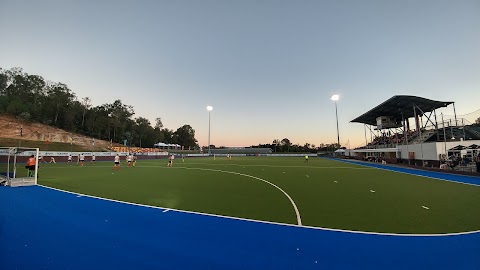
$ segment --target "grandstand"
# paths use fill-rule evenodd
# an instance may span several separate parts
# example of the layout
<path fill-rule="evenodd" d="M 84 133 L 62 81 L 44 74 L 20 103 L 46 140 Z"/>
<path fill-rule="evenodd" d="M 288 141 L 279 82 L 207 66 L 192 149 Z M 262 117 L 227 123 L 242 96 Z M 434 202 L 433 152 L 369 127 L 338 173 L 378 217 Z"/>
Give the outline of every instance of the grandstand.
<path fill-rule="evenodd" d="M 465 170 L 473 170 L 473 157 L 479 154 L 476 145 L 480 145 L 480 126 L 471 122 L 472 120 L 457 116 L 455 110 L 455 103 L 450 101 L 436 101 L 416 96 L 396 95 L 351 121 L 352 122 L 364 124 L 365 130 L 365 145 L 353 150 L 354 154 L 359 158 L 378 161 L 384 160 L 390 163 L 407 163 L 413 165 L 435 167 L 439 168 L 441 164 L 449 164 L 443 168 Z M 451 105 L 453 107 L 454 117 L 446 117 L 442 114 L 438 115 L 437 110 Z"/>

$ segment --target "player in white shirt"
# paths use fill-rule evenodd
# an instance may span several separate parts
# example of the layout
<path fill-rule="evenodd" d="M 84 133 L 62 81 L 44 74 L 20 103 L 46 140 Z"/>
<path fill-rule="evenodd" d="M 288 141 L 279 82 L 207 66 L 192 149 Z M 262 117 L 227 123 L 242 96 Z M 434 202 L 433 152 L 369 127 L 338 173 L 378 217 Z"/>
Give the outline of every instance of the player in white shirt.
<path fill-rule="evenodd" d="M 134 164 L 131 166 L 135 167 L 137 159 L 137 157 L 134 153 L 132 160 L 132 164 Z"/>
<path fill-rule="evenodd" d="M 119 172 L 120 168 L 120 158 L 118 154 L 114 157 L 114 165 L 113 169 L 116 170 L 118 170 Z"/>
<path fill-rule="evenodd" d="M 126 156 L 128 157 L 127 158 L 128 166 L 131 166 L 132 159 L 132 155 L 130 154 Z"/>
<path fill-rule="evenodd" d="M 85 157 L 83 153 L 79 155 L 79 160 L 80 166 L 83 166 L 84 164 Z"/>
<path fill-rule="evenodd" d="M 67 164 L 71 163 L 72 161 L 72 156 L 70 153 L 67 159 Z"/>
<path fill-rule="evenodd" d="M 47 161 L 42 157 L 44 156 L 39 156 L 38 161 L 40 163 L 47 163 Z"/>
<path fill-rule="evenodd" d="M 169 155 L 169 160 L 167 166 L 168 167 L 173 167 L 173 161 L 175 157 L 174 158 L 174 154 L 173 153 L 170 157 Z"/>
<path fill-rule="evenodd" d="M 91 164 L 95 164 L 96 158 L 94 154 L 92 154 L 91 160 Z"/>
<path fill-rule="evenodd" d="M 52 163 L 56 164 L 55 158 L 53 156 L 50 158 L 50 162 L 48 163 Z"/>

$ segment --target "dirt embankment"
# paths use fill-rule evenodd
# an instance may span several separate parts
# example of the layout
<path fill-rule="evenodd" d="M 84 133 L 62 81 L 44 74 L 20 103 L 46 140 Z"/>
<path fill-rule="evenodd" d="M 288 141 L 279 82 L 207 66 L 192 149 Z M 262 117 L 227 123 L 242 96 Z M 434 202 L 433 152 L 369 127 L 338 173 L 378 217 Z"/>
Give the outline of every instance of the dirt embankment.
<path fill-rule="evenodd" d="M 91 138 L 86 136 L 73 133 L 61 129 L 38 123 L 30 123 L 10 116 L 0 115 L 0 138 L 6 138 L 17 139 L 22 138 L 22 140 L 43 141 L 67 143 L 71 143 L 71 137 L 73 144 L 88 147 L 92 145 L 94 140 L 96 148 L 103 148 L 106 150 L 110 146 L 110 142 Z M 20 136 L 21 132 L 23 136 Z"/>

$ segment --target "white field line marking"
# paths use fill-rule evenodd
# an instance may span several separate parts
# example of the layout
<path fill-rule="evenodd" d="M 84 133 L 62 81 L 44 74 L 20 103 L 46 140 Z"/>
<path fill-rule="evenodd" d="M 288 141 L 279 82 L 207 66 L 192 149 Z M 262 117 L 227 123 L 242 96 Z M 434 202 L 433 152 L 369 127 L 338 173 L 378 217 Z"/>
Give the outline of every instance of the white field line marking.
<path fill-rule="evenodd" d="M 422 208 L 429 210 L 429 208 L 425 206 L 422 206 Z"/>
<path fill-rule="evenodd" d="M 228 171 L 218 170 L 214 169 L 198 168 L 180 167 L 178 168 L 190 169 L 199 170 L 212 171 L 225 173 L 234 174 L 251 178 L 262 181 L 278 189 L 279 190 L 288 198 L 292 205 L 294 209 L 296 215 L 297 221 L 297 225 L 302 226 L 302 223 L 300 213 L 297 206 L 294 201 L 289 194 L 282 189 L 278 186 L 268 181 L 261 178 L 241 173 Z"/>
<path fill-rule="evenodd" d="M 344 166 L 328 167 L 323 167 L 301 166 L 287 166 L 265 165 L 255 165 L 233 164 L 227 164 L 229 165 L 249 167 L 260 167 L 283 168 L 299 168 L 322 169 L 343 169 L 366 170 L 373 170 L 378 168 L 366 166 L 360 167 L 353 167 L 349 166 L 349 167 Z M 82 168 L 86 167 L 93 168 L 113 168 L 113 166 L 104 166 L 100 165 L 90 166 L 83 166 L 85 167 L 67 165 L 66 166 L 42 167 L 42 169 L 46 169 L 75 168 Z M 188 165 L 195 165 L 218 166 L 224 166 L 224 164 L 217 164 L 195 163 L 188 163 Z M 161 167 L 164 165 L 148 165 L 154 163 L 152 162 L 148 164 L 142 165 L 137 164 L 136 168 L 139 167 Z M 121 167 L 127 167 L 125 165 Z M 182 165 L 187 165 L 186 163 Z"/>
<path fill-rule="evenodd" d="M 249 175 L 236 172 L 227 171 L 214 169 L 202 168 L 181 167 L 171 167 L 173 168 L 168 168 L 171 169 L 175 168 L 178 169 L 190 169 L 199 170 L 212 171 L 226 173 L 239 175 L 251 178 L 262 181 L 271 185 L 279 190 L 288 198 L 292 205 L 294 209 L 296 216 L 297 221 L 297 225 L 302 226 L 302 223 L 300 213 L 297 206 L 294 201 L 289 194 L 282 189 L 278 186 L 264 179 Z M 156 166 L 151 166 L 154 167 L 158 167 Z"/>
<path fill-rule="evenodd" d="M 340 229 L 329 228 L 323 227 L 316 227 L 305 225 L 300 226 L 298 225 L 267 221 L 257 220 L 235 217 L 213 214 L 198 212 L 176 209 L 168 208 L 172 211 L 183 213 L 222 218 L 244 221 L 259 223 L 291 227 L 304 228 L 315 230 L 320 230 L 337 232 L 352 233 L 356 234 L 379 235 L 388 236 L 411 237 L 439 237 L 452 236 L 473 234 L 480 233 L 480 230 L 470 231 L 464 232 L 432 234 L 411 234 L 370 232 L 366 231 L 360 231 Z M 123 204 L 162 210 L 166 208 L 160 207 L 140 204 L 128 202 L 105 198 L 84 194 L 68 191 L 46 186 L 41 185 L 37 185 L 37 186 L 48 189 L 54 190 L 60 192 L 83 196 L 95 199 Z"/>
<path fill-rule="evenodd" d="M 480 187 L 480 185 L 470 183 L 466 183 L 457 181 L 439 178 L 435 177 L 420 175 L 412 173 L 404 172 L 400 171 L 396 171 L 392 169 L 376 167 L 369 166 L 368 164 L 363 164 L 359 162 L 358 161 L 358 165 L 362 166 L 367 167 L 384 170 L 389 171 L 406 174 L 415 176 L 428 178 L 438 180 L 456 183 L 474 186 Z M 459 176 L 472 178 L 476 178 L 478 177 L 472 176 L 459 175 Z M 338 160 L 340 162 L 349 163 L 348 161 Z M 416 170 L 417 169 L 407 168 L 406 169 Z M 356 162 L 353 164 L 357 164 Z M 428 172 L 430 171 L 425 171 Z"/>
<path fill-rule="evenodd" d="M 361 167 L 343 166 L 331 167 L 333 166 L 323 167 L 302 166 L 296 165 L 288 165 L 284 166 L 278 165 L 273 165 L 253 164 L 249 164 L 251 165 L 245 164 L 240 164 L 228 163 L 228 165 L 238 166 L 245 167 L 262 167 L 283 168 L 302 168 L 323 169 L 340 169 L 338 168 L 345 169 L 352 169 L 369 170 L 374 169 L 376 168 L 368 167 Z M 190 165 L 196 165 L 215 166 L 223 166 L 226 164 L 221 164 L 201 163 L 188 163 L 189 166 Z"/>

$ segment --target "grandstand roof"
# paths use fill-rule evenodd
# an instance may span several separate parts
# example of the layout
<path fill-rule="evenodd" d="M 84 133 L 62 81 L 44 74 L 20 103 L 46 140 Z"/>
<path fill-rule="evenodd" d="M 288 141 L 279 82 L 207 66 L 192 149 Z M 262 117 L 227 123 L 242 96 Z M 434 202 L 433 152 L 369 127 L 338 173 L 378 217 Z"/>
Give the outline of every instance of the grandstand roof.
<path fill-rule="evenodd" d="M 382 116 L 388 116 L 398 121 L 402 119 L 402 112 L 403 114 L 403 118 L 406 119 L 414 117 L 414 112 L 413 108 L 415 104 L 419 108 L 424 112 L 429 112 L 439 108 L 447 106 L 455 102 L 445 101 L 436 101 L 420 97 L 414 96 L 400 95 L 396 95 L 360 116 L 350 121 L 360 123 L 371 125 L 377 125 L 376 118 Z M 417 114 L 421 114 L 421 112 L 417 110 Z"/>

